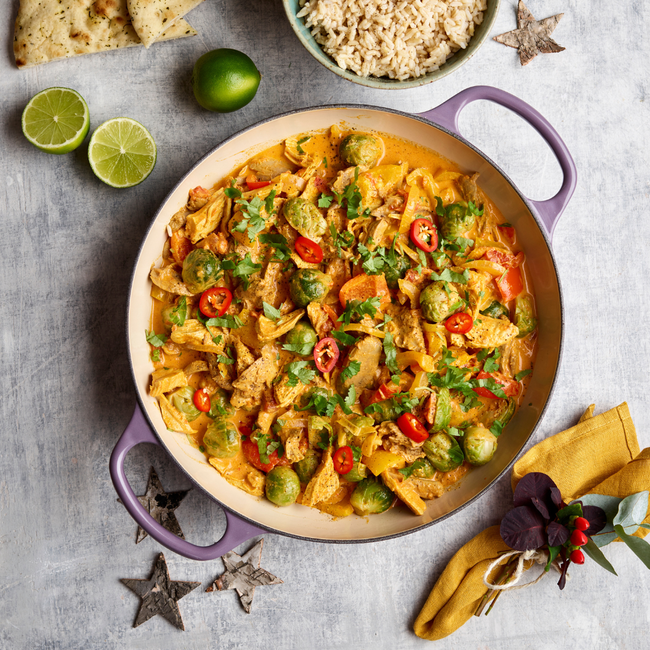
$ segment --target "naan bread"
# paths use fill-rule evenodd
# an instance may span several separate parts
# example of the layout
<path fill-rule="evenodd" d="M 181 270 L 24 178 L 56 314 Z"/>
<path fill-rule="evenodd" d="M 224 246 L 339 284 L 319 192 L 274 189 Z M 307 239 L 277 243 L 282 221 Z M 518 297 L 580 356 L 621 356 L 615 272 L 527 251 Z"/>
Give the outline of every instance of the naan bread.
<path fill-rule="evenodd" d="M 204 0 L 127 0 L 128 10 L 131 17 L 134 29 L 147 49 L 164 31 L 174 24 L 192 9 Z"/>
<path fill-rule="evenodd" d="M 142 44 L 131 22 L 127 7 L 127 0 L 21 0 L 15 26 L 14 49 L 16 64 L 19 68 L 29 67 L 58 59 Z M 186 21 L 180 20 L 165 31 L 157 40 L 161 41 L 196 35 L 196 31 Z"/>

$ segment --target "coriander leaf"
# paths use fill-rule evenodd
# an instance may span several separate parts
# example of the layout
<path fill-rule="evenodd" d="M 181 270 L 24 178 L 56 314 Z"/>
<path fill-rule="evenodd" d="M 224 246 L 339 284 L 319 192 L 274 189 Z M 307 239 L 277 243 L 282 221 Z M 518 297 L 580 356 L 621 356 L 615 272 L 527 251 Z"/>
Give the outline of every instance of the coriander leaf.
<path fill-rule="evenodd" d="M 352 300 L 347 302 L 344 312 L 338 319 L 339 322 L 343 322 L 348 326 L 351 322 L 352 318 L 358 317 L 360 319 L 367 315 L 374 318 L 380 306 L 381 300 L 379 296 L 375 296 L 364 301 Z"/>
<path fill-rule="evenodd" d="M 352 220 L 361 217 L 370 217 L 370 210 L 368 209 L 362 211 L 361 208 L 362 197 L 357 184 L 359 173 L 359 168 L 356 166 L 354 181 L 347 186 L 342 194 L 335 193 L 338 202 L 342 207 L 345 200 L 347 204 L 347 217 Z"/>
<path fill-rule="evenodd" d="M 206 320 L 204 324 L 209 327 L 222 327 L 234 329 L 240 328 L 243 326 L 243 322 L 241 320 L 238 316 L 227 315 L 222 317 L 217 317 Z"/>
<path fill-rule="evenodd" d="M 497 350 L 495 350 L 493 355 L 485 360 L 483 367 L 484 371 L 490 373 L 494 372 L 498 370 L 500 366 L 498 360 L 500 356 L 500 352 Z"/>
<path fill-rule="evenodd" d="M 417 459 L 410 465 L 398 470 L 404 477 L 406 480 L 410 477 L 414 471 L 421 469 L 427 465 L 424 459 L 420 458 L 421 459 Z"/>
<path fill-rule="evenodd" d="M 163 335 L 157 335 L 153 330 L 151 331 L 145 330 L 146 340 L 149 344 L 156 348 L 160 348 L 166 343 L 167 337 Z"/>
<path fill-rule="evenodd" d="M 452 282 L 462 284 L 467 284 L 469 281 L 469 273 L 467 269 L 464 270 L 462 274 L 450 270 L 449 268 L 445 268 L 439 275 L 434 272 L 432 274 L 432 278 L 437 281 L 441 281 Z"/>
<path fill-rule="evenodd" d="M 514 379 L 519 382 L 520 381 L 526 376 L 530 374 L 533 370 L 529 368 L 530 369 L 523 370 L 518 373 L 514 376 Z"/>
<path fill-rule="evenodd" d="M 269 194 L 264 201 L 265 210 L 270 218 L 275 212 L 274 199 L 276 195 L 276 191 L 274 188 Z"/>
<path fill-rule="evenodd" d="M 322 163 L 323 161 L 324 166 L 327 170 L 328 167 L 328 164 L 327 157 L 324 157 Z"/>
<path fill-rule="evenodd" d="M 318 200 L 318 207 L 321 208 L 329 208 L 334 198 L 335 197 L 331 196 L 321 193 L 320 197 Z M 332 223 L 330 227 L 334 227 Z"/>
<path fill-rule="evenodd" d="M 253 262 L 248 252 L 245 257 L 237 262 L 232 272 L 233 278 L 241 280 L 244 290 L 247 290 L 249 286 L 249 276 L 261 270 L 262 265 Z"/>
<path fill-rule="evenodd" d="M 361 367 L 361 363 L 353 360 L 349 362 L 348 366 L 344 368 L 340 375 L 341 381 L 345 381 L 355 376 L 359 373 Z"/>
<path fill-rule="evenodd" d="M 154 348 L 151 352 L 150 357 L 153 362 L 160 362 L 161 360 L 160 349 L 158 348 Z"/>
<path fill-rule="evenodd" d="M 227 197 L 233 199 L 238 199 L 242 197 L 242 193 L 239 189 L 235 187 L 235 182 L 233 179 L 231 182 L 231 186 L 225 189 L 224 192 Z"/>
<path fill-rule="evenodd" d="M 297 385 L 299 381 L 306 386 L 315 378 L 316 374 L 314 370 L 309 367 L 309 362 L 305 361 L 296 361 L 291 363 L 287 367 L 287 372 L 289 379 L 287 383 L 289 386 L 293 387 Z"/>
<path fill-rule="evenodd" d="M 313 344 L 309 343 L 305 343 L 301 344 L 300 343 L 294 344 L 285 343 L 282 347 L 282 349 L 302 356 L 306 356 L 310 354 L 313 348 Z"/>
<path fill-rule="evenodd" d="M 248 230 L 247 236 L 252 243 L 259 233 L 263 231 L 266 226 L 266 222 L 264 218 L 261 214 L 261 209 L 266 204 L 256 195 L 250 202 L 240 198 L 234 201 L 239 205 L 243 219 L 231 229 L 235 232 L 245 232 Z"/>
<path fill-rule="evenodd" d="M 332 336 L 343 345 L 348 346 L 354 345 L 357 342 L 355 337 L 344 332 L 340 330 L 333 330 L 331 333 Z"/>
<path fill-rule="evenodd" d="M 475 216 L 479 216 L 483 215 L 484 210 L 481 207 L 480 211 L 475 204 L 471 201 L 469 201 L 468 204 L 468 208 L 471 214 Z"/>
<path fill-rule="evenodd" d="M 177 306 L 167 312 L 166 317 L 171 323 L 177 325 L 181 328 L 183 326 L 187 317 L 187 300 L 185 296 L 182 296 Z"/>
<path fill-rule="evenodd" d="M 490 432 L 496 437 L 500 436 L 504 427 L 504 425 L 501 421 L 497 420 L 496 420 L 490 428 Z"/>
<path fill-rule="evenodd" d="M 285 237 L 281 234 L 261 234 L 257 239 L 263 244 L 268 244 L 274 248 L 274 257 L 271 259 L 283 262 L 291 259 L 291 251 Z"/>
<path fill-rule="evenodd" d="M 354 404 L 356 400 L 356 390 L 353 384 L 349 389 L 347 394 L 344 400 L 342 401 L 341 406 L 343 410 L 346 414 L 351 414 L 351 408 Z"/>
<path fill-rule="evenodd" d="M 383 341 L 383 348 L 386 358 L 386 366 L 393 376 L 400 372 L 396 360 L 397 351 L 393 341 L 393 337 L 392 333 L 387 331 Z"/>
<path fill-rule="evenodd" d="M 280 310 L 267 303 L 264 301 L 262 302 L 264 314 L 268 319 L 275 321 L 279 320 L 282 316 Z"/>

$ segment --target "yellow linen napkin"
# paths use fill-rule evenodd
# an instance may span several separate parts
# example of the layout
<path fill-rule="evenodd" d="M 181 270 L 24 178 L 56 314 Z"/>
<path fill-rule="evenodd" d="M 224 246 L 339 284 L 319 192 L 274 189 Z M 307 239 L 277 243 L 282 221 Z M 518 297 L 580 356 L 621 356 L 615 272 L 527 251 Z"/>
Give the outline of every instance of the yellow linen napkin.
<path fill-rule="evenodd" d="M 640 452 L 633 422 L 626 403 L 593 418 L 594 404 L 589 407 L 576 426 L 544 440 L 533 447 L 514 465 L 512 475 L 513 490 L 519 480 L 528 472 L 541 472 L 546 474 L 556 483 L 566 503 L 590 492 L 624 498 L 635 493 L 650 489 L 650 447 Z M 438 580 L 414 624 L 414 633 L 425 639 L 438 640 L 451 634 L 471 618 L 488 589 L 483 582 L 484 572 L 501 552 L 512 550 L 502 541 L 499 531 L 500 527 L 496 525 L 485 530 L 471 540 L 455 554 Z M 635 536 L 644 537 L 649 531 L 640 527 Z M 650 524 L 650 515 L 643 521 Z"/>

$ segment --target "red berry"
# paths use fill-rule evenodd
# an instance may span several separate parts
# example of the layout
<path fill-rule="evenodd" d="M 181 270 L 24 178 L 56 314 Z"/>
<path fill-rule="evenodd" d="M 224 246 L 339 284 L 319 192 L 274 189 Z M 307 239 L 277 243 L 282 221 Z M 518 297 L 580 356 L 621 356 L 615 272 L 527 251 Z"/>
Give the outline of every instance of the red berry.
<path fill-rule="evenodd" d="M 584 546 L 588 541 L 588 539 L 584 533 L 576 528 L 571 535 L 570 541 L 573 546 Z"/>
<path fill-rule="evenodd" d="M 577 550 L 572 551 L 570 555 L 570 560 L 575 564 L 581 565 L 584 564 L 585 558 L 583 552 L 579 549 L 575 549 Z"/>
<path fill-rule="evenodd" d="M 584 531 L 588 529 L 590 525 L 589 521 L 583 517 L 577 517 L 573 522 L 576 529 L 580 531 Z"/>

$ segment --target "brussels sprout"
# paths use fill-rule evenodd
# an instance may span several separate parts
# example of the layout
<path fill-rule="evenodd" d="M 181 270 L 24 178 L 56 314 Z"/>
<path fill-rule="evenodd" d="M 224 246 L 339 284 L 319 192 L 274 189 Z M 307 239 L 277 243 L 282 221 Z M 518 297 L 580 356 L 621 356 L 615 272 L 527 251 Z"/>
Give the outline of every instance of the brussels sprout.
<path fill-rule="evenodd" d="M 341 477 L 348 481 L 357 483 L 363 480 L 367 477 L 367 468 L 364 464 L 359 461 L 357 461 L 352 469 Z"/>
<path fill-rule="evenodd" d="M 509 312 L 508 308 L 499 302 L 495 300 L 485 309 L 480 312 L 483 315 L 493 318 L 500 318 L 504 316 L 509 319 Z"/>
<path fill-rule="evenodd" d="M 485 464 L 491 460 L 497 448 L 497 439 L 489 430 L 482 426 L 474 426 L 468 428 L 465 432 L 463 444 L 466 460 L 473 465 L 480 466 Z"/>
<path fill-rule="evenodd" d="M 427 321 L 438 323 L 446 319 L 451 313 L 451 307 L 458 302 L 460 298 L 458 292 L 450 285 L 448 285 L 449 295 L 445 287 L 445 283 L 441 281 L 436 281 L 426 287 L 420 294 L 420 304 L 423 316 Z"/>
<path fill-rule="evenodd" d="M 451 415 L 452 411 L 451 406 L 451 398 L 449 389 L 445 387 L 439 387 L 437 391 L 436 409 L 432 431 L 439 431 L 449 426 L 451 419 Z"/>
<path fill-rule="evenodd" d="M 217 419 L 233 415 L 235 411 L 234 407 L 232 407 L 228 394 L 222 389 L 218 388 L 210 397 L 211 407 L 207 415 L 213 419 Z"/>
<path fill-rule="evenodd" d="M 416 478 L 429 479 L 433 478 L 437 469 L 434 466 L 428 458 L 421 458 L 416 461 L 417 467 L 412 471 L 411 476 Z M 410 467 L 416 463 L 413 463 Z"/>
<path fill-rule="evenodd" d="M 515 314 L 515 324 L 519 330 L 518 338 L 522 338 L 531 332 L 534 331 L 537 326 L 537 321 L 534 315 L 533 301 L 531 295 L 527 294 L 523 296 L 518 296 L 516 299 Z"/>
<path fill-rule="evenodd" d="M 358 515 L 364 516 L 372 514 L 377 514 L 386 511 L 390 506 L 394 497 L 393 493 L 381 482 L 374 478 L 366 478 L 357 484 L 350 498 L 350 503 Z"/>
<path fill-rule="evenodd" d="M 174 407 L 179 411 L 185 415 L 186 419 L 190 422 L 198 418 L 201 413 L 194 405 L 193 398 L 195 390 L 190 386 L 185 386 L 180 388 L 171 394 L 171 400 Z"/>
<path fill-rule="evenodd" d="M 446 433 L 442 432 L 438 432 L 433 435 L 423 443 L 422 449 L 431 463 L 437 470 L 445 472 L 455 469 L 461 465 L 464 459 L 463 453 L 459 445 L 455 439 Z"/>
<path fill-rule="evenodd" d="M 189 253 L 183 262 L 183 266 L 182 277 L 189 290 L 194 294 L 200 293 L 212 286 L 217 282 L 220 271 L 220 261 L 210 250 L 200 248 L 194 250 Z"/>
<path fill-rule="evenodd" d="M 187 301 L 184 295 L 177 303 L 169 305 L 163 308 L 161 314 L 163 325 L 169 333 L 174 325 L 181 327 L 183 326 L 188 315 Z"/>
<path fill-rule="evenodd" d="M 376 166 L 383 154 L 383 148 L 382 141 L 375 136 L 363 134 L 350 134 L 341 141 L 339 149 L 339 153 L 342 160 L 349 165 L 354 166 L 358 165 L 370 168 Z"/>
<path fill-rule="evenodd" d="M 295 502 L 300 491 L 300 481 L 296 472 L 288 466 L 276 466 L 266 475 L 265 492 L 268 500 L 279 506 L 289 506 Z"/>
<path fill-rule="evenodd" d="M 389 266 L 385 265 L 383 269 L 384 274 L 388 287 L 392 289 L 398 289 L 398 280 L 403 279 L 406 273 L 411 267 L 410 261 L 406 256 L 398 255 L 395 258 L 396 262 L 394 266 Z"/>
<path fill-rule="evenodd" d="M 468 207 L 459 203 L 448 205 L 444 210 L 444 215 L 439 216 L 440 231 L 445 239 L 453 239 L 460 237 L 473 227 L 475 221 L 475 217 Z"/>
<path fill-rule="evenodd" d="M 240 436 L 234 424 L 228 420 L 222 419 L 217 419 L 209 424 L 203 439 L 203 443 L 209 455 L 219 458 L 231 458 L 237 455 L 241 445 Z"/>
<path fill-rule="evenodd" d="M 311 302 L 322 302 L 332 286 L 332 278 L 328 275 L 316 270 L 308 269 L 300 269 L 293 274 L 290 280 L 290 295 L 292 300 L 297 307 L 305 307 Z"/>
<path fill-rule="evenodd" d="M 304 458 L 294 463 L 293 467 L 299 479 L 300 483 L 307 484 L 312 478 L 320 464 L 320 454 L 313 450 L 310 450 Z"/>
<path fill-rule="evenodd" d="M 298 322 L 293 329 L 289 331 L 285 338 L 285 344 L 290 345 L 292 351 L 304 356 L 311 354 L 315 345 L 318 341 L 318 337 L 316 332 L 312 326 L 307 322 L 303 320 Z"/>
<path fill-rule="evenodd" d="M 505 407 L 500 415 L 498 415 L 494 422 L 499 424 L 501 429 L 505 427 L 509 422 L 512 418 L 516 410 L 517 403 L 515 399 L 511 397 L 508 397 L 507 402 L 503 400 L 498 400 L 505 403 Z"/>
<path fill-rule="evenodd" d="M 312 203 L 303 198 L 297 197 L 286 200 L 284 207 L 284 215 L 289 224 L 295 228 L 301 235 L 316 242 L 320 241 L 327 229 L 327 222 L 317 207 Z"/>

